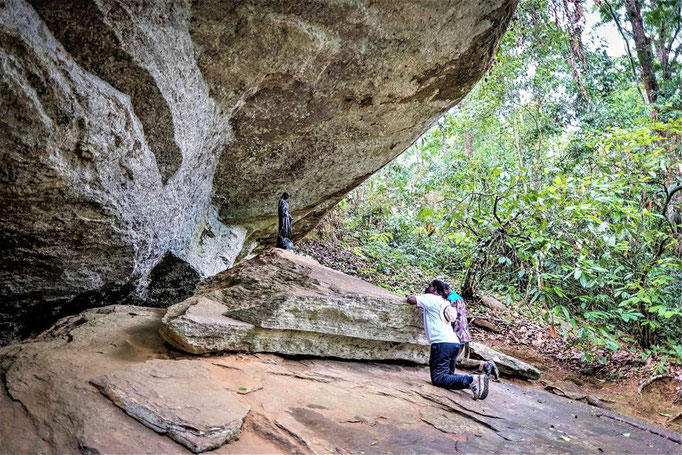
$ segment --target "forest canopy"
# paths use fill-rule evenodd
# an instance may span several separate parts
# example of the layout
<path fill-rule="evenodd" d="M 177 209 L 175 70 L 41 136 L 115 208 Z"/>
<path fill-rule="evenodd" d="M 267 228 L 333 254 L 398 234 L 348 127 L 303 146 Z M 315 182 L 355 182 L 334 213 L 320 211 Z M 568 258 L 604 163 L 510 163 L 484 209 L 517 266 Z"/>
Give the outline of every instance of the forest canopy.
<path fill-rule="evenodd" d="M 465 299 L 487 292 L 496 294 L 517 310 L 537 315 L 558 328 L 588 355 L 596 349 L 615 350 L 624 344 L 636 347 L 644 358 L 652 354 L 682 363 L 682 85 L 681 81 L 682 23 L 681 0 L 598 0 L 591 4 L 575 0 L 522 0 L 497 53 L 493 67 L 466 99 L 437 121 L 409 150 L 345 198 L 333 214 L 347 243 L 371 263 L 372 272 L 385 277 L 384 285 L 398 292 L 414 291 L 417 282 L 428 275 L 449 276 Z M 606 29 L 618 45 L 603 40 Z"/>

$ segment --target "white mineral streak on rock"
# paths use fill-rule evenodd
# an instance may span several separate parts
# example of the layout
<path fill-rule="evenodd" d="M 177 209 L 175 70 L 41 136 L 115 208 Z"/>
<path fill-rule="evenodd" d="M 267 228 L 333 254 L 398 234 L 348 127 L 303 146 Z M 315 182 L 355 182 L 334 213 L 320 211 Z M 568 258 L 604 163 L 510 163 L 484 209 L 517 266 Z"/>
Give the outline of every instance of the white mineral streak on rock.
<path fill-rule="evenodd" d="M 205 278 L 212 276 L 231 267 L 242 250 L 247 233 L 246 229 L 240 226 L 225 225 L 219 220 L 217 211 L 211 206 L 203 221 L 197 225 L 192 238 L 192 242 L 183 248 L 183 257 Z"/>
<path fill-rule="evenodd" d="M 2 284 L 10 282 L 21 292 L 42 291 L 44 298 L 68 294 L 75 289 L 93 289 L 108 283 L 124 283 L 132 277 L 147 273 L 169 244 L 169 239 L 157 235 L 159 215 L 167 211 L 162 201 L 162 187 L 154 157 L 148 147 L 140 124 L 133 111 L 128 97 L 74 63 L 32 8 L 22 0 L 12 0 L 0 10 L 0 34 L 5 42 L 20 43 L 25 55 L 16 47 L 7 46 L 14 55 L 3 54 L 3 64 L 13 66 L 13 73 L 22 75 L 20 79 L 3 72 L 2 81 L 9 90 L 2 89 L 3 98 L 13 93 L 41 92 L 41 102 L 7 99 L 9 110 L 2 123 L 14 128 L 12 140 L 0 149 L 5 164 L 14 172 L 14 185 L 3 188 L 2 198 L 11 217 L 2 218 L 4 232 L 28 239 L 42 256 L 37 263 L 2 271 Z M 49 264 L 57 273 L 54 279 L 35 272 Z M 34 115 L 40 115 L 40 122 L 33 122 Z M 105 251 L 108 260 L 103 261 L 101 253 Z M 49 115 L 52 121 L 45 121 L 45 115 Z M 106 118 L 106 125 L 98 120 Z M 7 199 L 7 192 L 15 196 Z"/>
<path fill-rule="evenodd" d="M 166 205 L 172 208 L 165 217 L 160 219 L 159 231 L 166 231 L 170 241 L 170 250 L 180 258 L 186 260 L 206 277 L 230 267 L 237 255 L 225 261 L 221 250 L 204 249 L 199 252 L 194 251 L 197 227 L 204 227 L 202 220 L 211 215 L 213 223 L 220 223 L 215 218 L 215 210 L 209 210 L 213 175 L 222 151 L 232 137 L 227 117 L 220 114 L 215 103 L 209 96 L 209 90 L 195 59 L 195 51 L 189 31 L 189 2 L 159 1 L 151 8 L 143 3 L 100 1 L 96 3 L 102 12 L 104 21 L 111 27 L 125 51 L 153 78 L 171 114 L 173 139 L 182 155 L 177 171 L 169 176 L 165 188 Z M 235 233 L 219 239 L 227 242 L 223 249 L 240 250 L 244 236 Z M 222 230 L 240 231 L 223 226 Z"/>

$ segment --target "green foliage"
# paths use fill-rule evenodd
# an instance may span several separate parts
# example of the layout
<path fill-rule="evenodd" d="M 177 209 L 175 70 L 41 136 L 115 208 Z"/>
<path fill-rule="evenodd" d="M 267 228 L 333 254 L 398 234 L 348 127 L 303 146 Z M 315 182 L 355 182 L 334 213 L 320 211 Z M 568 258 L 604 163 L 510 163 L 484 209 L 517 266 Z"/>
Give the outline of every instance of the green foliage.
<path fill-rule="evenodd" d="M 584 98 L 566 57 L 571 51 L 568 33 L 556 25 L 551 12 L 557 5 L 539 0 L 528 0 L 520 4 L 514 23 L 496 55 L 496 65 L 463 102 L 444 117 L 399 158 L 348 196 L 340 207 L 347 231 L 359 251 L 379 272 L 394 279 L 391 289 L 406 293 L 399 280 L 414 287 L 408 271 L 418 267 L 425 276 L 456 276 L 464 297 L 484 291 L 505 295 L 508 303 L 562 325 L 589 357 L 595 349 L 617 350 L 623 343 L 639 343 L 644 354 L 682 360 L 682 349 L 676 340 L 682 339 L 682 139 L 682 118 L 675 106 L 679 88 L 673 88 L 655 107 L 642 102 L 627 57 L 612 58 L 599 47 L 585 50 L 585 71 L 581 79 L 589 99 Z M 680 63 L 672 61 L 665 80 L 679 80 Z"/>

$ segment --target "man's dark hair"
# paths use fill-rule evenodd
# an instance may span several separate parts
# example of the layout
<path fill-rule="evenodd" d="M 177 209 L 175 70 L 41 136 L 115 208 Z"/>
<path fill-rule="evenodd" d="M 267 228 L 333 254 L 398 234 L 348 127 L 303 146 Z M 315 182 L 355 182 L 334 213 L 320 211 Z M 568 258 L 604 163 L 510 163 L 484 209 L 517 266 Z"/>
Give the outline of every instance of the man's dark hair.
<path fill-rule="evenodd" d="M 431 284 L 435 289 L 438 294 L 442 296 L 445 293 L 446 285 L 443 281 L 437 280 L 433 280 Z"/>
<path fill-rule="evenodd" d="M 452 290 L 452 289 L 448 283 L 443 283 L 444 285 L 445 290 Z"/>

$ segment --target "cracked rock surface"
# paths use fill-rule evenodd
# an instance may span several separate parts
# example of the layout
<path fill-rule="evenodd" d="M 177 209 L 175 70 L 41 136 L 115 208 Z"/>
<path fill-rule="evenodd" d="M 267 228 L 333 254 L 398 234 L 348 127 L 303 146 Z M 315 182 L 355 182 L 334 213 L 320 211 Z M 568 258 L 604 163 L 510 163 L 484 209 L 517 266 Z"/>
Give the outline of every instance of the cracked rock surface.
<path fill-rule="evenodd" d="M 134 365 L 124 370 L 115 371 L 93 381 L 103 394 L 128 414 L 155 431 L 169 436 L 193 452 L 198 453 L 217 448 L 228 442 L 238 439 L 243 422 L 249 408 L 209 378 L 208 374 L 200 363 L 186 360 L 157 360 Z"/>
<path fill-rule="evenodd" d="M 473 401 L 467 391 L 449 391 L 431 386 L 427 367 L 366 362 L 283 358 L 270 354 L 228 354 L 183 359 L 164 345 L 158 335 L 162 311 L 152 308 L 111 306 L 66 318 L 40 337 L 0 349 L 0 439 L 3 453 L 190 453 L 186 447 L 140 423 L 104 397 L 92 383 L 96 378 L 110 377 L 158 369 L 156 382 L 172 376 L 179 386 L 184 383 L 187 402 L 205 405 L 191 390 L 197 382 L 210 381 L 251 409 L 245 418 L 240 438 L 216 449 L 210 453 L 334 453 L 345 454 L 362 453 L 430 454 L 453 453 L 551 453 L 676 454 L 682 450 L 680 435 L 640 421 L 542 391 L 505 382 L 491 384 L 490 396 L 484 401 Z M 183 374 L 176 374 L 172 363 L 179 363 Z M 182 380 L 190 367 L 196 376 Z"/>
<path fill-rule="evenodd" d="M 167 298 L 152 291 L 155 269 L 169 253 L 182 262 L 174 270 L 193 269 L 200 280 L 226 269 L 260 242 L 271 242 L 275 231 L 277 199 L 284 190 L 290 193 L 295 235 L 304 235 L 341 197 L 404 150 L 435 119 L 464 96 L 487 69 L 515 7 L 515 0 L 344 2 L 300 0 L 273 1 L 161 0 L 149 3 L 130 0 L 7 0 L 0 2 L 0 248 L 0 344 L 46 328 L 60 316 L 107 303 L 169 302 Z"/>

